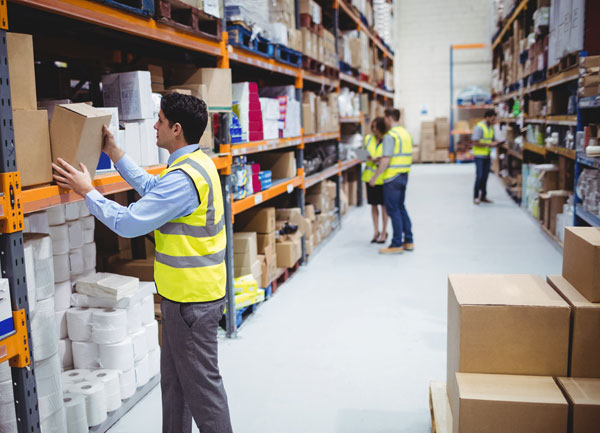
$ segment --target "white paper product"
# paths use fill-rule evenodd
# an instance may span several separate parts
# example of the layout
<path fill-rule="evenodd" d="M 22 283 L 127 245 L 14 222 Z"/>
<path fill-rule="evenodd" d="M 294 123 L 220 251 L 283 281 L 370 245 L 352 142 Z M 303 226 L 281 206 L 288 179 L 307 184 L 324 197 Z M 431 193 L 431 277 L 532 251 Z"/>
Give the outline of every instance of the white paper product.
<path fill-rule="evenodd" d="M 72 287 L 70 280 L 69 280 L 55 284 L 55 294 L 54 298 L 55 302 L 55 311 L 63 311 L 69 309 L 71 305 L 71 301 Z"/>
<path fill-rule="evenodd" d="M 138 330 L 142 327 L 141 310 L 142 310 L 141 303 L 135 303 L 129 307 L 126 311 L 127 311 L 127 321 L 128 333 L 130 334 Z"/>
<path fill-rule="evenodd" d="M 104 385 L 104 389 L 107 411 L 111 412 L 117 409 L 121 406 L 121 399 L 119 373 L 118 370 L 101 369 L 91 372 L 86 378 L 87 381 L 92 382 L 102 382 Z"/>
<path fill-rule="evenodd" d="M 55 311 L 55 317 L 57 332 L 57 336 L 60 340 L 68 337 L 68 331 L 66 314 L 66 310 L 61 311 Z"/>
<path fill-rule="evenodd" d="M 65 223 L 66 219 L 65 209 L 64 205 L 59 205 L 50 208 L 46 210 L 48 217 L 48 221 L 50 226 L 57 226 Z"/>
<path fill-rule="evenodd" d="M 85 342 L 77 341 L 73 341 L 72 344 L 73 360 L 73 364 L 76 369 L 95 369 L 100 367 L 99 358 L 99 348 L 97 344 L 93 342 L 83 341 Z"/>
<path fill-rule="evenodd" d="M 73 202 L 65 204 L 65 219 L 68 221 L 74 221 L 79 219 L 80 218 L 81 206 L 83 202 L 81 201 L 76 201 L 78 202 Z"/>
<path fill-rule="evenodd" d="M 88 244 L 93 243 L 95 239 L 94 236 L 94 229 L 84 229 L 83 232 L 83 236 L 84 244 Z"/>
<path fill-rule="evenodd" d="M 95 220 L 94 216 L 88 216 L 80 219 L 82 226 L 83 230 L 93 230 L 95 227 Z"/>
<path fill-rule="evenodd" d="M 61 374 L 61 380 L 63 384 L 63 388 L 67 389 L 69 385 L 79 383 L 84 381 L 86 376 L 91 371 L 87 369 L 74 369 L 72 370 L 66 371 Z"/>
<path fill-rule="evenodd" d="M 149 359 L 148 354 L 139 361 L 135 363 L 136 387 L 140 387 L 148 383 L 150 378 L 149 363 Z"/>
<path fill-rule="evenodd" d="M 84 271 L 84 264 L 83 251 L 81 247 L 77 249 L 72 249 L 69 253 L 70 277 L 74 277 L 83 273 Z"/>
<path fill-rule="evenodd" d="M 92 341 L 98 344 L 110 344 L 117 343 L 124 340 L 128 336 L 127 327 L 127 311 L 122 309 L 98 309 L 93 312 L 91 321 L 92 333 Z"/>
<path fill-rule="evenodd" d="M 0 433 L 18 433 L 16 421 L 16 416 L 14 402 L 10 401 L 12 402 L 4 404 L 0 403 Z"/>
<path fill-rule="evenodd" d="M 61 369 L 58 354 L 56 354 L 45 360 L 35 362 L 35 371 L 36 385 L 38 397 L 38 403 L 40 419 L 44 419 L 57 412 L 62 406 L 62 394 L 63 390 L 61 380 Z"/>
<path fill-rule="evenodd" d="M 40 233 L 49 234 L 49 225 L 48 214 L 44 211 L 40 212 L 30 213 L 24 217 L 25 223 L 25 228 L 24 232 L 29 233 Z"/>
<path fill-rule="evenodd" d="M 80 210 L 80 217 L 82 218 L 86 217 L 90 215 L 90 212 L 86 204 L 85 205 L 85 201 L 83 201 Z"/>
<path fill-rule="evenodd" d="M 134 360 L 137 362 L 147 355 L 148 351 L 147 341 L 146 336 L 146 329 L 143 327 L 137 331 L 131 334 L 130 336 L 133 342 L 134 356 Z"/>
<path fill-rule="evenodd" d="M 66 413 L 63 405 L 58 411 L 46 418 L 40 420 L 40 427 L 42 433 L 63 433 L 67 431 Z"/>
<path fill-rule="evenodd" d="M 153 350 L 159 347 L 158 334 L 158 324 L 156 320 L 154 320 L 147 325 L 143 325 L 146 331 L 146 336 L 147 346 L 149 351 Z"/>
<path fill-rule="evenodd" d="M 71 297 L 71 305 L 79 307 L 110 308 L 128 309 L 131 306 L 137 304 L 141 304 L 142 299 L 148 295 L 156 292 L 155 285 L 153 282 L 139 282 L 139 289 L 129 296 L 126 296 L 117 300 L 113 298 L 93 296 L 74 292 Z M 89 278 L 93 276 L 90 272 Z"/>
<path fill-rule="evenodd" d="M 92 242 L 84 245 L 82 249 L 83 257 L 83 261 L 84 271 L 88 271 L 94 269 L 96 266 L 96 244 Z"/>
<path fill-rule="evenodd" d="M 149 374 L 150 378 L 154 377 L 155 376 L 159 373 L 160 373 L 160 369 L 161 349 L 159 348 L 155 348 L 154 350 L 150 351 L 148 355 L 149 361 Z"/>
<path fill-rule="evenodd" d="M 70 279 L 70 273 L 69 252 L 53 256 L 54 276 L 55 284 L 64 282 L 68 282 Z"/>
<path fill-rule="evenodd" d="M 58 352 L 61 368 L 63 371 L 73 367 L 74 363 L 72 349 L 72 342 L 67 338 L 65 338 L 58 341 Z"/>
<path fill-rule="evenodd" d="M 119 372 L 120 390 L 122 401 L 131 397 L 135 394 L 136 390 L 135 369 L 133 368 L 126 371 Z"/>
<path fill-rule="evenodd" d="M 3 361 L 5 362 L 0 363 L 0 382 L 3 382 L 12 380 L 12 373 L 11 368 L 8 361 Z"/>
<path fill-rule="evenodd" d="M 57 353 L 58 347 L 58 338 L 54 306 L 54 300 L 52 297 L 38 302 L 36 306 L 36 310 L 31 314 L 31 343 L 33 351 L 34 359 L 38 361 L 44 360 Z"/>
<path fill-rule="evenodd" d="M 27 289 L 29 309 L 30 312 L 34 311 L 36 306 L 36 299 L 35 276 L 35 268 L 33 254 L 33 249 L 32 245 L 24 245 L 24 256 L 26 276 Z"/>
<path fill-rule="evenodd" d="M 97 273 L 90 277 L 78 279 L 76 285 L 76 292 L 98 297 L 111 298 L 117 300 L 131 295 L 139 289 L 139 280 L 138 278 L 108 273 Z"/>
<path fill-rule="evenodd" d="M 83 226 L 80 220 L 70 221 L 67 224 L 68 227 L 69 245 L 70 250 L 82 248 L 83 244 Z"/>
<path fill-rule="evenodd" d="M 62 225 L 50 226 L 49 232 L 52 242 L 53 255 L 66 254 L 69 250 L 68 226 L 65 224 L 60 224 Z"/>
<path fill-rule="evenodd" d="M 25 245 L 31 244 L 33 249 L 34 267 L 35 279 L 34 283 L 36 288 L 36 301 L 46 299 L 54 294 L 54 274 L 51 238 L 47 235 L 43 234 L 24 234 Z"/>
<path fill-rule="evenodd" d="M 148 295 L 142 299 L 142 321 L 143 325 L 150 323 L 155 320 L 154 299 L 153 295 Z"/>
<path fill-rule="evenodd" d="M 121 342 L 113 344 L 105 344 L 99 345 L 100 364 L 101 368 L 110 369 L 116 369 L 120 371 L 125 371 L 134 367 L 134 358 L 133 343 L 131 338 L 127 337 Z"/>
<path fill-rule="evenodd" d="M 107 416 L 106 402 L 104 392 L 104 384 L 101 382 L 94 382 L 85 381 L 71 385 L 69 388 L 69 393 L 82 394 L 85 398 L 87 422 L 90 427 L 98 425 L 106 420 Z"/>
<path fill-rule="evenodd" d="M 85 397 L 81 394 L 77 394 L 68 392 L 68 393 L 63 394 L 63 402 L 66 414 L 67 428 L 67 433 L 89 433 L 89 428 L 87 420 Z"/>
<path fill-rule="evenodd" d="M 13 388 L 13 384 L 11 379 L 9 379 L 9 380 L 1 382 L 0 383 L 0 405 L 8 403 L 14 403 Z"/>
<path fill-rule="evenodd" d="M 67 312 L 67 325 L 69 338 L 73 341 L 91 341 L 91 316 L 94 310 L 89 308 L 78 308 L 70 308 Z"/>

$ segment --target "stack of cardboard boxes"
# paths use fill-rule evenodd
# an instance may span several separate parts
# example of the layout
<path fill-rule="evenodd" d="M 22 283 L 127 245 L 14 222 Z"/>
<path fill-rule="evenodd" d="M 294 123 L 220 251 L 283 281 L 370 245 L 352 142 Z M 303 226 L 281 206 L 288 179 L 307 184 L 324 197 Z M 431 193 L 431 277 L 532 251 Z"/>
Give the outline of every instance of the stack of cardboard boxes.
<path fill-rule="evenodd" d="M 580 69 L 579 88 L 578 93 L 580 97 L 590 97 L 600 94 L 600 56 L 580 57 Z"/>
<path fill-rule="evenodd" d="M 259 282 L 262 280 L 262 267 L 257 252 L 257 232 L 238 232 L 234 234 L 234 277 L 237 278 L 242 276 L 251 275 Z"/>
<path fill-rule="evenodd" d="M 317 133 L 334 132 L 338 131 L 339 125 L 338 94 L 332 92 L 327 95 L 327 100 L 312 92 L 303 92 L 302 114 L 303 124 L 303 131 L 304 135 L 308 135 Z"/>
<path fill-rule="evenodd" d="M 302 236 L 312 231 L 312 225 L 306 218 L 302 216 L 300 208 L 276 209 L 276 226 L 278 234 L 276 241 L 277 263 L 277 268 L 290 268 L 296 265 L 302 256 Z M 286 233 L 286 228 L 291 231 Z M 295 227 L 296 231 L 292 231 Z"/>
<path fill-rule="evenodd" d="M 438 118 L 433 121 L 422 121 L 421 126 L 420 155 L 420 161 L 427 162 L 448 162 L 449 135 L 450 133 L 448 119 L 446 118 Z"/>
<path fill-rule="evenodd" d="M 600 410 L 600 353 L 597 343 L 600 337 L 600 228 L 567 228 L 562 276 L 549 276 L 546 283 L 539 275 L 449 275 L 447 387 L 455 433 L 481 432 L 484 427 L 486 432 L 531 431 L 584 433 L 597 430 Z"/>
<path fill-rule="evenodd" d="M 313 229 L 314 239 L 313 246 L 316 246 L 332 232 L 335 220 L 335 209 L 336 185 L 334 182 L 326 180 L 310 188 L 307 192 L 306 199 L 306 203 L 313 205 L 316 216 L 316 223 Z"/>

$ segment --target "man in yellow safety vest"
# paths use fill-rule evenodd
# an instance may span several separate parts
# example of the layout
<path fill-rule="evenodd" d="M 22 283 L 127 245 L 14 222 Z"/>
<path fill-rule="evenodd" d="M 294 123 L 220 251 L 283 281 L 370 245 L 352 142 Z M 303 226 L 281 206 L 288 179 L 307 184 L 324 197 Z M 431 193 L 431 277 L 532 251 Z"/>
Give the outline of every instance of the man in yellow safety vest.
<path fill-rule="evenodd" d="M 126 207 L 105 198 L 94 188 L 87 168 L 82 163 L 79 171 L 60 158 L 53 166 L 56 172 L 55 179 L 60 186 L 71 188 L 84 198 L 91 213 L 109 228 L 121 236 L 131 238 L 154 231 L 156 246 L 154 268 L 154 277 L 158 292 L 162 297 L 162 324 L 161 379 L 163 415 L 163 433 L 191 433 L 193 419 L 201 433 L 231 433 L 232 429 L 226 393 L 218 366 L 217 328 L 224 311 L 226 278 L 225 256 L 226 240 L 224 207 L 219 175 L 213 161 L 197 147 L 207 125 L 208 114 L 205 102 L 192 96 L 174 93 L 162 98 L 158 121 L 155 125 L 157 146 L 169 151 L 168 167 L 158 176 L 152 176 L 138 166 L 116 145 L 114 137 L 105 125 L 103 151 L 110 157 L 119 173 L 143 198 Z"/>
<path fill-rule="evenodd" d="M 487 197 L 487 180 L 490 172 L 491 160 L 490 156 L 492 147 L 496 147 L 498 143 L 494 139 L 494 125 L 496 121 L 496 114 L 494 110 L 487 110 L 485 113 L 485 118 L 476 125 L 473 131 L 472 138 L 472 147 L 476 169 L 476 178 L 474 190 L 474 203 L 478 206 L 481 202 L 486 203 L 493 203 Z"/>

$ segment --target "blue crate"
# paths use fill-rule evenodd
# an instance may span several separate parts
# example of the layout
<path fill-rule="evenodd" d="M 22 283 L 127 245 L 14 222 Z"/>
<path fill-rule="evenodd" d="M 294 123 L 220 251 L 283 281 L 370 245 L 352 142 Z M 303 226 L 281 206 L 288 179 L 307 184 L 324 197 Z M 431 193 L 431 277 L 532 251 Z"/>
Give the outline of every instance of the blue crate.
<path fill-rule="evenodd" d="M 302 53 L 299 52 L 280 44 L 277 44 L 274 51 L 276 59 L 281 62 L 298 68 L 302 67 Z"/>
<path fill-rule="evenodd" d="M 341 61 L 340 60 L 339 65 L 340 72 L 351 75 L 353 74 L 353 68 L 349 65 L 346 63 Z"/>
<path fill-rule="evenodd" d="M 252 38 L 252 32 L 244 27 L 239 25 L 231 25 L 227 28 L 229 37 L 229 44 L 240 47 L 259 55 L 269 58 L 273 58 L 274 54 L 274 45 L 265 38 L 258 35 Z"/>
<path fill-rule="evenodd" d="M 266 291 L 265 292 L 265 300 L 270 298 L 272 295 L 272 285 L 270 285 L 262 290 Z"/>
<path fill-rule="evenodd" d="M 111 0 L 95 0 L 95 1 L 136 14 L 146 17 L 150 17 L 154 16 L 155 10 L 154 0 Z M 136 6 L 132 6 L 131 3 L 136 4 Z"/>

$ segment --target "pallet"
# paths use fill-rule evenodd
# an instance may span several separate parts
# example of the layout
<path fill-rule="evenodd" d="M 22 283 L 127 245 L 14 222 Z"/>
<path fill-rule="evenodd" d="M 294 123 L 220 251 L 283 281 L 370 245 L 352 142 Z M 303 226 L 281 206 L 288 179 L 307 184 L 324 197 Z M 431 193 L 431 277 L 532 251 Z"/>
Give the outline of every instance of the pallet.
<path fill-rule="evenodd" d="M 283 269 L 279 275 L 275 278 L 271 284 L 272 294 L 275 294 L 281 285 L 285 282 L 298 270 L 300 265 L 300 260 L 291 268 Z"/>
<path fill-rule="evenodd" d="M 578 67 L 579 63 L 579 53 L 577 52 L 568 54 L 560 59 L 558 63 L 548 68 L 547 75 L 548 79 L 553 77 L 565 71 Z"/>
<path fill-rule="evenodd" d="M 453 424 L 453 420 L 448 398 L 446 388 L 446 382 L 436 381 L 431 381 L 429 388 L 429 402 L 431 415 L 432 433 L 452 433 Z"/>
<path fill-rule="evenodd" d="M 304 13 L 300 14 L 300 27 L 305 27 L 311 30 L 313 33 L 320 34 L 322 28 L 322 24 L 317 24 L 312 20 L 312 16 L 309 15 L 309 14 Z"/>
<path fill-rule="evenodd" d="M 132 13 L 146 17 L 150 17 L 154 16 L 155 10 L 154 0 L 95 0 L 96 2 L 101 3 L 117 8 L 124 10 L 128 12 Z"/>
<path fill-rule="evenodd" d="M 299 52 L 280 44 L 276 44 L 274 51 L 274 58 L 281 62 L 298 68 L 302 67 L 302 53 Z"/>
<path fill-rule="evenodd" d="M 242 48 L 259 55 L 269 58 L 273 58 L 275 49 L 274 44 L 259 35 L 253 37 L 252 32 L 248 30 L 245 26 L 235 25 L 228 26 L 229 44 Z"/>
<path fill-rule="evenodd" d="M 302 68 L 314 74 L 321 74 L 323 70 L 322 68 L 323 64 L 305 55 L 303 55 L 302 60 Z"/>
<path fill-rule="evenodd" d="M 179 28 L 190 32 L 216 40 L 221 40 L 222 34 L 222 20 L 211 16 L 201 10 L 191 6 L 179 0 L 156 0 L 156 20 L 174 27 Z"/>

